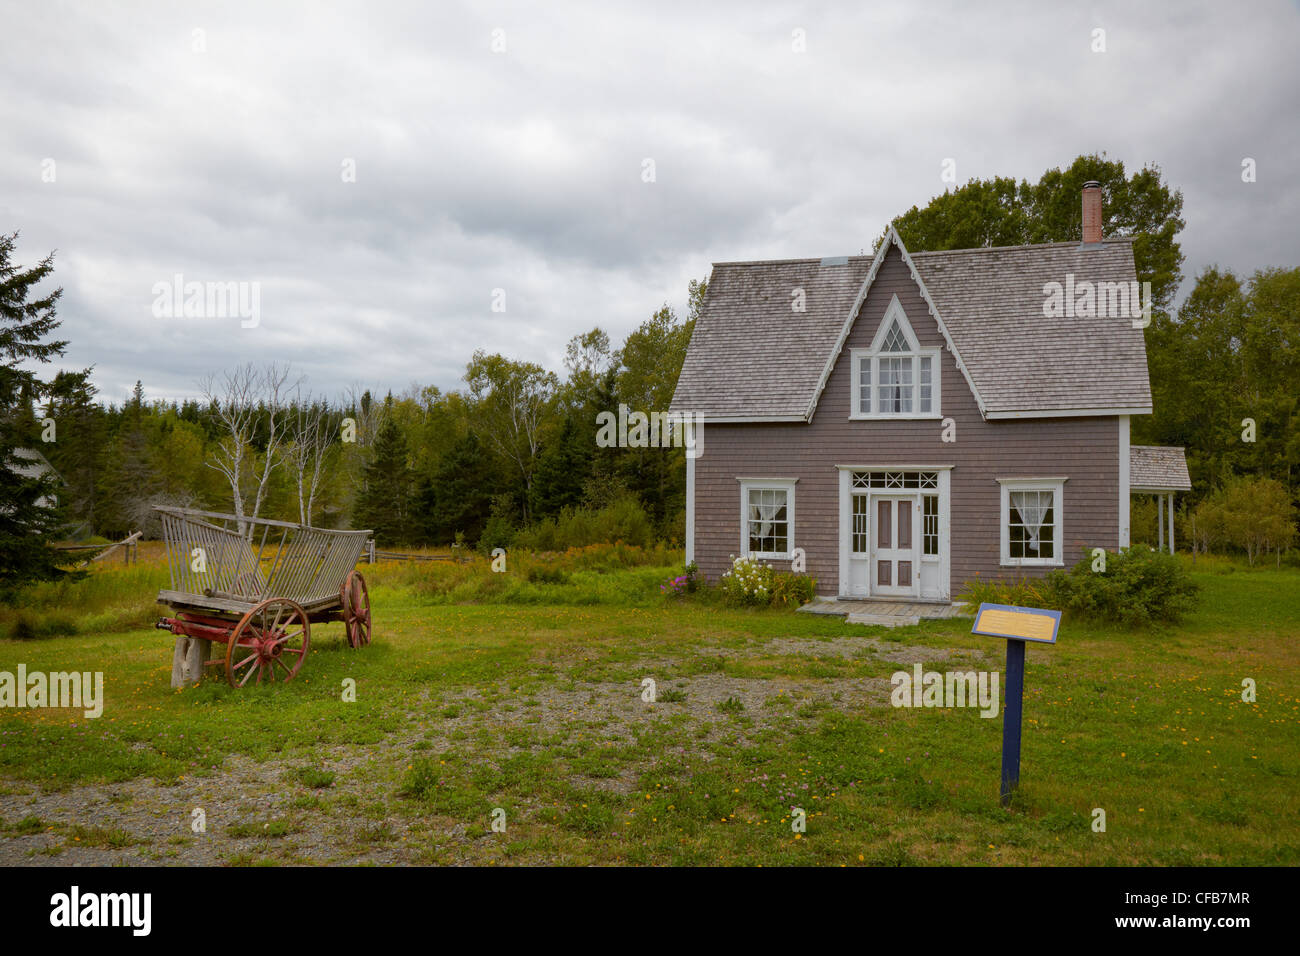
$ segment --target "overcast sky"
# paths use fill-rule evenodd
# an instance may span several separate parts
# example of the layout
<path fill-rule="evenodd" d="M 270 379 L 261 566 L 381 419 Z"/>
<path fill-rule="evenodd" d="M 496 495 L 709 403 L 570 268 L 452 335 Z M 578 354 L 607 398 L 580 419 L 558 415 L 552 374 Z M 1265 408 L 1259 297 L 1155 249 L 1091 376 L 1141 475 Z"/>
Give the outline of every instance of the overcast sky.
<path fill-rule="evenodd" d="M 665 301 L 683 310 L 687 280 L 707 276 L 711 261 L 855 254 L 869 247 L 891 217 L 944 191 L 943 161 L 955 160 L 957 181 L 1001 175 L 1032 179 L 1085 153 L 1103 151 L 1132 170 L 1154 162 L 1184 195 L 1186 276 L 1214 262 L 1237 270 L 1300 265 L 1300 13 L 1295 2 L 1045 3 L 555 3 L 64 3 L 3 1 L 0 27 L 0 231 L 21 230 L 17 261 L 29 265 L 55 249 L 67 367 L 93 366 L 104 400 L 120 402 L 138 377 L 152 398 L 194 395 L 198 378 L 248 359 L 292 360 L 314 392 L 337 396 L 350 383 L 399 391 L 414 383 L 454 388 L 477 347 L 560 368 L 566 340 L 598 324 L 618 342 Z M 259 283 L 260 323 L 247 329 L 238 317 L 156 317 L 155 284 L 184 281 Z M 1257 182 L 1242 183 L 1243 158 L 1257 161 Z M 505 289 L 505 312 L 492 311 L 494 289 Z M 1096 29 L 1105 29 L 1105 52 L 1092 52 Z"/>

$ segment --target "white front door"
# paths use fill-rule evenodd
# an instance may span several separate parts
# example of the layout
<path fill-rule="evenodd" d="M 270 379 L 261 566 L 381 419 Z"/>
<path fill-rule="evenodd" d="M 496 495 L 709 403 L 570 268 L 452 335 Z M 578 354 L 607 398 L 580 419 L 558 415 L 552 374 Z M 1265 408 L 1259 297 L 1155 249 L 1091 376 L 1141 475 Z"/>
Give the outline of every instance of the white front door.
<path fill-rule="evenodd" d="M 871 495 L 871 556 L 869 568 L 870 591 L 872 596 L 915 597 L 919 595 L 918 552 L 919 535 L 917 526 L 919 519 L 919 504 L 917 496 Z"/>
<path fill-rule="evenodd" d="M 839 596 L 849 599 L 880 598 L 890 599 L 949 600 L 951 470 L 946 466 L 935 469 L 878 466 L 840 470 L 839 527 Z"/>

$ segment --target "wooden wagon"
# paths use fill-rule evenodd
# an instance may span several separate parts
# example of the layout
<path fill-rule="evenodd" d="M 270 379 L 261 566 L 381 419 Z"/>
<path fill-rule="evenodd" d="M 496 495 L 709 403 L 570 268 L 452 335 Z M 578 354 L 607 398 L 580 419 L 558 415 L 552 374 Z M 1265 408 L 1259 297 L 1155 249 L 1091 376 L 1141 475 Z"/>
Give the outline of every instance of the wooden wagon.
<path fill-rule="evenodd" d="M 214 512 L 159 506 L 171 577 L 171 588 L 159 591 L 158 602 L 172 608 L 173 616 L 162 618 L 155 626 L 177 636 L 173 662 L 172 687 L 200 679 L 206 667 L 224 666 L 226 678 L 232 686 L 294 678 L 309 652 L 311 623 L 342 621 L 349 646 L 359 648 L 370 642 L 372 625 L 368 592 L 363 576 L 354 569 L 371 532 L 319 529 L 283 521 L 245 518 Z M 225 644 L 223 656 L 211 657 L 212 644 Z"/>

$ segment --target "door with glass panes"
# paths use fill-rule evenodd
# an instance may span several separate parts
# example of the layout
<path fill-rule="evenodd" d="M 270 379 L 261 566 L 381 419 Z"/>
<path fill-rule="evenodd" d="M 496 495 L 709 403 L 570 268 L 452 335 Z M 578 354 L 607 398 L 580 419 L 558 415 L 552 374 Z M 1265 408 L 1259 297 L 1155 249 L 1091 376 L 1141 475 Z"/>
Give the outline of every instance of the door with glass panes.
<path fill-rule="evenodd" d="M 946 565 L 947 537 L 940 514 L 946 507 L 946 475 L 932 471 L 896 471 L 888 469 L 851 471 L 843 491 L 849 499 L 845 508 L 841 543 L 845 574 L 840 593 L 846 597 L 935 600 L 948 597 Z"/>

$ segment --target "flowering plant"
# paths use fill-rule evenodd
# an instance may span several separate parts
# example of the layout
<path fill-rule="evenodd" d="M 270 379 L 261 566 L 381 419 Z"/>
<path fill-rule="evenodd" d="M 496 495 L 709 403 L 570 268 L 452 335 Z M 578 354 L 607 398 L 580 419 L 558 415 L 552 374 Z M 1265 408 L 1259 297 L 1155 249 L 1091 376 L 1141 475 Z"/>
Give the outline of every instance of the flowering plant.
<path fill-rule="evenodd" d="M 683 574 L 669 580 L 660 586 L 661 593 L 668 595 L 678 595 L 687 590 L 688 583 L 688 579 L 687 575 Z"/>
<path fill-rule="evenodd" d="M 726 599 L 731 603 L 754 605 L 765 605 L 770 604 L 775 574 L 770 564 L 764 565 L 756 559 L 743 556 L 734 559 L 731 569 L 723 574 L 721 581 Z"/>

